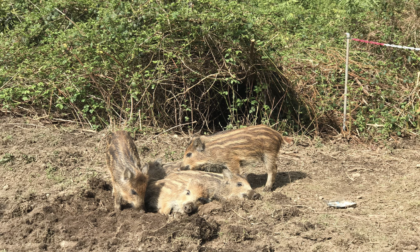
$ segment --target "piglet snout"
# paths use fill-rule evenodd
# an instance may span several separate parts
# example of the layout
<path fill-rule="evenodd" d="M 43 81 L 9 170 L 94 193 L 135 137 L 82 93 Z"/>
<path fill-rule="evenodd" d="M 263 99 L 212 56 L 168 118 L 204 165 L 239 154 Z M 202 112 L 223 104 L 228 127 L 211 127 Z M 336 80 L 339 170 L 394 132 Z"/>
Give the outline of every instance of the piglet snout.
<path fill-rule="evenodd" d="M 186 203 L 186 205 L 185 203 L 183 207 L 184 213 L 191 214 L 194 208 L 192 203 Z"/>

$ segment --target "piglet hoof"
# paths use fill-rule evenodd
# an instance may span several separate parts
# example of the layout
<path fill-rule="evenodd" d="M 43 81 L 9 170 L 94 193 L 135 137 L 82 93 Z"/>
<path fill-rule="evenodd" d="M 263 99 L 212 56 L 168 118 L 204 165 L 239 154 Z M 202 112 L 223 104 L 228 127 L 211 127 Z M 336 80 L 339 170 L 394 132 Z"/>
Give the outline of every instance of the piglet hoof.
<path fill-rule="evenodd" d="M 270 186 L 265 186 L 263 190 L 265 192 L 271 192 L 272 191 L 272 187 Z"/>

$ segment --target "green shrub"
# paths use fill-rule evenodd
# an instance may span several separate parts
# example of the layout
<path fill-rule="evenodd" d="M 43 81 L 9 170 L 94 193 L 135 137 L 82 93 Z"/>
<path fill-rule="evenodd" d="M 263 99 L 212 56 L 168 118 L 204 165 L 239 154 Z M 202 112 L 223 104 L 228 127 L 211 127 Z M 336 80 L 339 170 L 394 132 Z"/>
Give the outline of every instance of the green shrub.
<path fill-rule="evenodd" d="M 288 132 L 293 131 L 318 135 L 340 132 L 342 119 L 345 45 L 344 32 L 350 32 L 354 37 L 409 46 L 414 46 L 419 37 L 415 32 L 420 23 L 418 17 L 420 4 L 415 0 L 397 1 L 360 0 L 356 1 L 320 0 L 308 1 L 241 0 L 235 1 L 216 0 L 190 1 L 115 1 L 70 0 L 47 1 L 2 0 L 0 14 L 0 51 L 4 52 L 0 59 L 0 101 L 5 109 L 30 108 L 51 118 L 65 118 L 88 124 L 94 129 L 106 127 L 112 120 L 138 129 L 145 125 L 164 127 L 181 125 L 212 130 L 221 127 L 233 128 L 246 123 L 266 123 Z M 387 136 L 391 134 L 406 135 L 418 130 L 419 95 L 416 84 L 419 67 L 419 53 L 352 42 L 349 83 L 348 129 L 362 137 Z"/>
<path fill-rule="evenodd" d="M 33 106 L 54 117 L 67 116 L 89 124 L 95 129 L 109 124 L 111 117 L 135 126 L 139 120 L 155 126 L 174 125 L 196 121 L 201 125 L 212 123 L 233 124 L 245 119 L 251 122 L 267 120 L 272 108 L 280 108 L 279 98 L 272 95 L 268 101 L 268 86 L 286 87 L 284 83 L 276 79 L 274 64 L 266 59 L 262 59 L 258 50 L 259 42 L 252 44 L 253 34 L 257 32 L 251 24 L 254 17 L 246 11 L 246 6 L 236 1 L 201 1 L 191 8 L 187 2 L 181 1 L 173 2 L 115 1 L 101 2 L 85 0 L 73 1 L 62 0 L 51 2 L 23 2 L 16 6 L 24 15 L 22 23 L 16 23 L 13 29 L 2 34 L 1 50 L 8 52 L 1 58 L 3 82 L 0 94 L 4 107 Z"/>

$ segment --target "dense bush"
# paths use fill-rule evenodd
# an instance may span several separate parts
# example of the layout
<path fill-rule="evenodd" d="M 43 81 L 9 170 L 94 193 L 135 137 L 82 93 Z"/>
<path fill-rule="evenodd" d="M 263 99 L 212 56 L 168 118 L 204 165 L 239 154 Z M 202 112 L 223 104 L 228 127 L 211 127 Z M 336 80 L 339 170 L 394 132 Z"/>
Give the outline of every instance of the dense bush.
<path fill-rule="evenodd" d="M 232 127 L 241 123 L 269 123 L 289 132 L 320 134 L 340 131 L 342 117 L 345 46 L 344 32 L 350 32 L 353 37 L 409 46 L 417 46 L 420 5 L 417 1 L 331 0 L 296 1 L 252 0 L 227 1 L 223 0 L 183 1 L 116 1 L 68 0 L 50 1 L 2 0 L 0 14 L 0 68 L 0 99 L 5 109 L 21 108 L 53 118 L 66 118 L 88 124 L 94 129 L 104 127 L 113 119 L 136 128 L 146 125 L 167 127 L 183 124 L 212 130 L 221 127 Z M 351 47 L 349 86 L 348 127 L 353 133 L 365 137 L 413 134 L 418 130 L 419 117 L 418 52 L 354 43 Z"/>

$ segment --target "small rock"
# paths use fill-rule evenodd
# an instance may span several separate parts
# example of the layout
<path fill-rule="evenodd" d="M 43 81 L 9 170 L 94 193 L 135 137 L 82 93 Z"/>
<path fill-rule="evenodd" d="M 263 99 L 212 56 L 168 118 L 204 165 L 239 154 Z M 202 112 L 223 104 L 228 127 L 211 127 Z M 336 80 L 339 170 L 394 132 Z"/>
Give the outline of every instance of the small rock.
<path fill-rule="evenodd" d="M 77 244 L 77 242 L 71 241 L 62 241 L 60 244 L 61 247 L 64 248 L 74 248 Z"/>
<path fill-rule="evenodd" d="M 420 168 L 420 164 L 418 164 L 417 163 L 416 168 Z"/>
<path fill-rule="evenodd" d="M 47 193 L 46 195 L 46 199 L 47 198 L 51 195 Z"/>
<path fill-rule="evenodd" d="M 9 185 L 5 185 L 3 188 L 3 190 L 8 190 L 9 189 Z"/>
<path fill-rule="evenodd" d="M 356 199 L 362 199 L 364 197 L 360 195 L 356 197 L 358 198 Z"/>
<path fill-rule="evenodd" d="M 319 199 L 322 200 L 325 198 L 323 196 L 319 196 Z"/>
<path fill-rule="evenodd" d="M 174 138 L 178 138 L 178 135 L 174 134 L 173 136 Z"/>
<path fill-rule="evenodd" d="M 362 175 L 359 173 L 353 173 L 352 176 L 355 177 L 360 177 Z"/>

